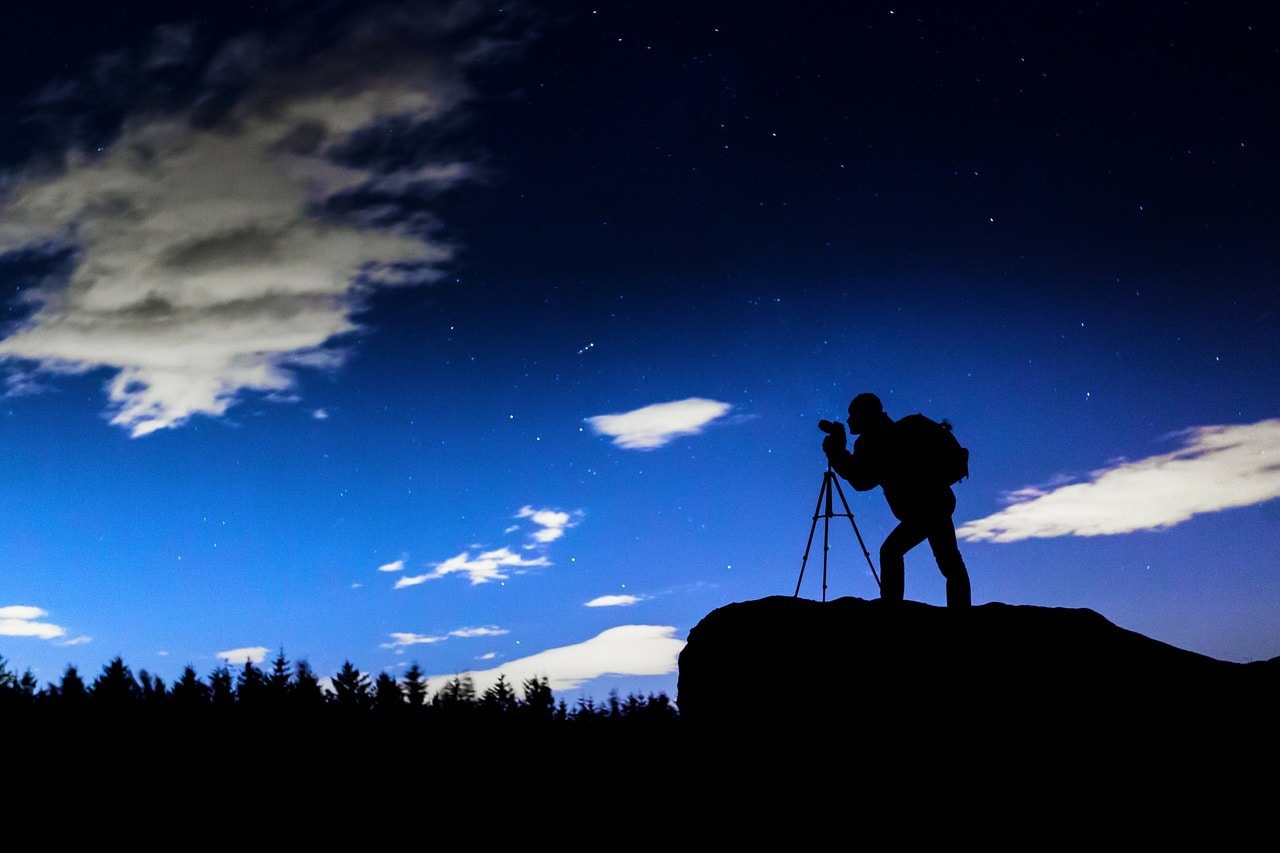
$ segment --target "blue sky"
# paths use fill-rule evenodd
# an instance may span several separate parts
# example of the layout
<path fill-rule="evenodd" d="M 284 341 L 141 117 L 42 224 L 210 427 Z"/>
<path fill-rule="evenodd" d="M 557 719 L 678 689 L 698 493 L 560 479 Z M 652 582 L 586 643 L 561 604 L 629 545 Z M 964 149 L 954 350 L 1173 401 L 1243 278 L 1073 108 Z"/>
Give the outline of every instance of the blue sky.
<path fill-rule="evenodd" d="M 331 676 L 348 660 L 371 674 L 420 664 L 434 686 L 469 671 L 479 684 L 546 675 L 561 698 L 676 691 L 676 658 L 690 629 L 717 606 L 795 591 L 825 465 L 816 420 L 841 417 L 854 393 L 875 391 L 893 417 L 917 411 L 952 421 L 973 457 L 955 512 L 976 601 L 1091 608 L 1122 627 L 1224 660 L 1280 656 L 1280 368 L 1277 262 L 1277 13 L 1265 3 L 1191 4 L 1153 16 L 1147 6 L 964 11 L 941 4 L 869 4 L 804 17 L 759 4 L 516 5 L 337 2 L 128 7 L 44 4 L 5 36 L 0 183 L 0 442 L 0 657 L 51 682 L 70 664 L 91 675 L 115 656 L 165 679 L 283 653 Z M 833 519 L 827 598 L 878 593 L 851 529 Z M 846 488 L 856 523 L 873 554 L 894 523 L 879 495 Z M 906 597 L 941 605 L 942 580 L 925 548 L 908 555 Z M 801 595 L 822 597 L 820 553 L 806 565 Z"/>

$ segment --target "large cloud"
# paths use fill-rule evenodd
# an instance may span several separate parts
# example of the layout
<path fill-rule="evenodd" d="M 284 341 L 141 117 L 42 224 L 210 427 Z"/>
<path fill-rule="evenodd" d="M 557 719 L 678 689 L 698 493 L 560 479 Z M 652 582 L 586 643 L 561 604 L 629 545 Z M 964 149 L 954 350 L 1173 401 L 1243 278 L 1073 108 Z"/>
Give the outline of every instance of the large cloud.
<path fill-rule="evenodd" d="M 430 676 L 427 680 L 432 692 L 442 689 L 455 677 L 469 677 L 478 694 L 494 685 L 500 676 L 518 691 L 525 680 L 547 678 L 552 691 L 571 690 L 594 678 L 609 675 L 633 676 L 662 675 L 678 670 L 678 657 L 686 642 L 675 638 L 675 627 L 652 625 L 626 625 L 610 629 L 583 643 L 552 649 L 507 663 L 489 670 Z"/>
<path fill-rule="evenodd" d="M 47 622 L 41 621 L 43 617 L 48 616 L 47 612 L 37 607 L 24 605 L 0 606 L 0 636 L 21 637 L 35 637 L 48 640 L 64 636 L 67 632 L 63 627 Z"/>
<path fill-rule="evenodd" d="M 438 277 L 453 248 L 440 238 L 430 206 L 437 193 L 474 177 L 472 163 L 430 154 L 432 129 L 455 115 L 468 94 L 461 72 L 465 57 L 481 56 L 474 44 L 447 37 L 470 24 L 465 4 L 402 4 L 371 9 L 365 19 L 347 22 L 338 41 L 306 54 L 291 43 L 289 61 L 260 36 L 240 37 L 209 57 L 197 91 L 179 108 L 126 112 L 112 142 L 96 149 L 68 151 L 60 168 L 0 177 L 11 186 L 0 210 L 0 253 L 62 259 L 26 297 L 31 314 L 0 343 L 0 363 L 9 361 L 11 388 L 29 388 L 30 368 L 58 374 L 108 367 L 110 421 L 137 436 L 180 425 L 194 415 L 221 415 L 248 391 L 283 396 L 294 385 L 297 366 L 331 367 L 341 363 L 340 337 L 358 328 L 354 316 L 373 287 L 424 283 Z M 178 62 L 172 47 L 190 36 L 179 27 L 161 32 L 139 73 Z M 389 155 L 385 139 L 412 139 Z"/>
<path fill-rule="evenodd" d="M 613 437 L 613 443 L 627 449 L 651 450 L 660 447 L 681 436 L 699 434 L 707 424 L 727 413 L 732 406 L 727 403 L 699 398 L 688 399 L 648 405 L 628 412 L 588 417 L 587 421 L 597 433 Z"/>
<path fill-rule="evenodd" d="M 1093 473 L 1089 481 L 1060 486 L 1050 490 L 1026 489 L 1011 494 L 1014 503 L 993 515 L 961 525 L 956 534 L 969 541 L 1013 542 L 1032 538 L 1109 535 L 1172 527 L 1200 514 L 1253 505 L 1280 497 L 1280 418 L 1251 424 L 1195 427 L 1180 434 L 1185 443 L 1179 450 L 1131 462 L 1125 461 Z"/>

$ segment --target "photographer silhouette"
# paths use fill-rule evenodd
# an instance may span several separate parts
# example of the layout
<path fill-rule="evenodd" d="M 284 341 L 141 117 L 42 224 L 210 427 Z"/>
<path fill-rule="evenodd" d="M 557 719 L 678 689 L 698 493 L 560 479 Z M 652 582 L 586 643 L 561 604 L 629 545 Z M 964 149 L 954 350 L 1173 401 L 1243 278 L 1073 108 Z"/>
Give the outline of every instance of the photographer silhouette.
<path fill-rule="evenodd" d="M 906 553 L 927 539 L 946 584 L 947 607 L 958 608 L 971 606 L 970 578 L 958 547 L 952 516 L 957 499 L 945 474 L 922 464 L 924 457 L 916 441 L 916 434 L 888 416 L 876 394 L 860 393 L 849 403 L 848 431 L 858 436 L 850 453 L 843 424 L 820 420 L 819 427 L 827 434 L 821 445 L 831 468 L 860 492 L 880 486 L 891 511 L 900 522 L 885 540 L 880 549 L 881 578 L 880 597 L 886 601 L 902 601 L 904 594 Z"/>

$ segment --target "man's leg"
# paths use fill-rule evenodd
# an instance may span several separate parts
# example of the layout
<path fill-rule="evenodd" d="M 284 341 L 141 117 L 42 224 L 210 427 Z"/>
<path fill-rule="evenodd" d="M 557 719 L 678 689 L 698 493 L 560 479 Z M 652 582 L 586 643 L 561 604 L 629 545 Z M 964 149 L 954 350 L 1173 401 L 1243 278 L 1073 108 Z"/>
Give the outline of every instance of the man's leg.
<path fill-rule="evenodd" d="M 971 591 L 969 575 L 959 550 L 953 523 L 949 516 L 933 527 L 928 537 L 929 542 L 940 571 L 946 579 L 947 607 L 971 607 Z"/>
<path fill-rule="evenodd" d="M 886 538 L 880 549 L 881 577 L 880 596 L 882 600 L 900 602 L 904 599 L 905 579 L 905 554 L 926 538 L 926 533 L 923 528 L 903 521 Z"/>

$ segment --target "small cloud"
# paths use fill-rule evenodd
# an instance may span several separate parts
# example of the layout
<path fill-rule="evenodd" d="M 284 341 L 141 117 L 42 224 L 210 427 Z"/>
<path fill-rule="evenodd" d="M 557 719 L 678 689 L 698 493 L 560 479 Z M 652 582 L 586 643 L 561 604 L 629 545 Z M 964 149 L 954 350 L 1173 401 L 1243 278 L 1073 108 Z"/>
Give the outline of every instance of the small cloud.
<path fill-rule="evenodd" d="M 422 644 L 432 644 L 444 641 L 448 637 L 422 635 L 413 633 L 401 632 L 394 632 L 390 634 L 392 641 L 388 643 L 381 644 L 381 648 L 388 649 L 399 648 Z"/>
<path fill-rule="evenodd" d="M 428 676 L 428 683 L 446 684 L 456 677 L 469 677 L 479 693 L 489 688 L 502 676 L 510 684 L 520 684 L 530 679 L 546 678 L 553 691 L 572 690 L 588 680 L 605 675 L 636 676 L 667 674 L 678 670 L 678 657 L 686 642 L 675 637 L 676 627 L 655 625 L 627 625 L 610 629 L 580 644 L 556 648 L 505 663 L 500 667 L 483 671 Z"/>
<path fill-rule="evenodd" d="M 48 613 L 34 606 L 12 605 L 0 608 L 0 636 L 29 637 L 49 640 L 66 635 L 66 629 L 52 623 L 40 621 Z"/>
<path fill-rule="evenodd" d="M 404 562 L 403 558 L 398 560 L 378 566 L 378 572 L 398 572 L 404 570 Z"/>
<path fill-rule="evenodd" d="M 601 596 L 586 602 L 585 606 L 590 607 L 598 607 L 627 606 L 635 604 L 642 600 L 640 597 L 629 595 L 608 595 Z"/>
<path fill-rule="evenodd" d="M 61 646 L 75 646 L 86 645 L 92 642 L 92 637 L 83 635 L 69 640 L 63 641 L 57 644 Z"/>
<path fill-rule="evenodd" d="M 731 404 L 701 398 L 690 398 L 683 400 L 650 405 L 629 412 L 595 416 L 585 419 L 597 433 L 613 437 L 613 444 L 626 449 L 650 450 L 658 448 L 680 436 L 700 434 L 707 424 L 723 415 L 731 409 Z"/>
<path fill-rule="evenodd" d="M 223 659 L 229 664 L 243 664 L 247 661 L 256 664 L 261 664 L 269 654 L 269 650 L 265 647 L 256 646 L 217 652 L 216 657 Z"/>
<path fill-rule="evenodd" d="M 427 574 L 412 576 L 406 576 L 397 580 L 392 589 L 398 589 L 422 584 L 434 576 Z"/>
<path fill-rule="evenodd" d="M 330 416 L 324 408 L 320 408 L 313 411 L 312 414 L 313 419 L 318 420 L 327 420 Z"/>
<path fill-rule="evenodd" d="M 1024 488 L 1010 494 L 1011 504 L 993 515 L 961 525 L 956 534 L 967 541 L 1015 542 L 1032 538 L 1110 535 L 1169 528 L 1198 515 L 1253 505 L 1280 497 L 1280 418 L 1251 424 L 1195 427 L 1178 433 L 1184 445 L 1176 451 L 1133 461 L 1117 460 L 1112 466 L 1092 472 L 1090 480 L 1043 489 Z"/>
<path fill-rule="evenodd" d="M 574 526 L 573 519 L 582 515 L 580 511 L 573 514 L 563 511 L 548 509 L 535 509 L 527 505 L 517 513 L 517 518 L 530 518 L 540 528 L 531 535 L 536 544 L 547 544 L 561 538 L 564 534 L 565 530 Z"/>
<path fill-rule="evenodd" d="M 458 629 L 450 632 L 450 636 L 461 638 L 468 638 L 492 636 L 501 636 L 511 633 L 507 630 L 494 626 Z"/>

